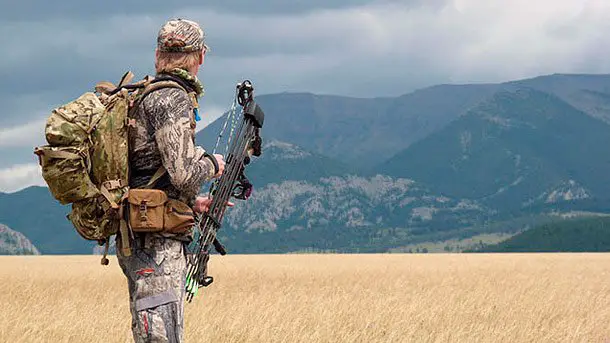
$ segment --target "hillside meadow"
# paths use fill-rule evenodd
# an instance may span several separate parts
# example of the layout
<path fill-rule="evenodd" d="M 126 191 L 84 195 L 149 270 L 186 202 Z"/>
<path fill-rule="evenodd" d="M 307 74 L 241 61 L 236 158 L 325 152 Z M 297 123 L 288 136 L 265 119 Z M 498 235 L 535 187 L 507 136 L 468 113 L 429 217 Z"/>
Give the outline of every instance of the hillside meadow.
<path fill-rule="evenodd" d="M 386 254 L 364 255 L 295 255 L 253 255 L 213 256 L 210 270 L 216 281 L 200 293 L 193 303 L 186 305 L 186 342 L 527 342 L 610 342 L 610 254 Z M 99 256 L 1 256 L 0 264 L 0 342 L 127 342 L 131 340 L 126 283 L 114 257 L 108 267 L 99 266 Z"/>

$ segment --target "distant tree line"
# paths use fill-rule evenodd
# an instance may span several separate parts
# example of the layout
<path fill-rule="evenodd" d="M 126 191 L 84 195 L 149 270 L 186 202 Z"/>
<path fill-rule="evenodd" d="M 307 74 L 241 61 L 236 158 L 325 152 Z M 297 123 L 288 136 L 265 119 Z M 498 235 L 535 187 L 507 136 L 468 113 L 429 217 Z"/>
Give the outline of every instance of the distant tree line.
<path fill-rule="evenodd" d="M 501 242 L 496 244 L 483 246 L 466 252 L 606 252 L 610 251 L 610 217 L 589 217 L 587 218 L 564 220 L 543 224 L 521 233 Z"/>

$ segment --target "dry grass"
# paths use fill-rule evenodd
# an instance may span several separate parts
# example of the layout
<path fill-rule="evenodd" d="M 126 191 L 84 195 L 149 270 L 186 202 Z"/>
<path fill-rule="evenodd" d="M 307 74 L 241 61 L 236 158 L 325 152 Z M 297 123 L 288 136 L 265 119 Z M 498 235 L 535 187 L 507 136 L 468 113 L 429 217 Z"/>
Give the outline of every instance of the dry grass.
<path fill-rule="evenodd" d="M 497 255 L 446 254 L 408 255 L 274 255 L 213 257 L 210 268 L 217 281 L 197 297 L 194 303 L 186 305 L 186 342 L 607 342 L 610 337 L 610 254 L 531 254 Z M 130 338 L 126 284 L 114 258 L 109 267 L 101 267 L 96 256 L 43 257 L 0 257 L 0 342 L 129 342 Z"/>

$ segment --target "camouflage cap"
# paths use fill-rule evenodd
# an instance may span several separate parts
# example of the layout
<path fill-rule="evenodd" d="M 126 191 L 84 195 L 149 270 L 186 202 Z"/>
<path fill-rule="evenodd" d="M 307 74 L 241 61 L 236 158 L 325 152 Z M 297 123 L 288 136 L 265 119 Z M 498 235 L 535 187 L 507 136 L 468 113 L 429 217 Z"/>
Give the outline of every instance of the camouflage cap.
<path fill-rule="evenodd" d="M 196 22 L 179 18 L 170 20 L 162 26 L 158 34 L 157 43 L 157 47 L 159 51 L 168 52 L 190 52 L 199 51 L 207 47 L 204 43 L 204 32 Z"/>

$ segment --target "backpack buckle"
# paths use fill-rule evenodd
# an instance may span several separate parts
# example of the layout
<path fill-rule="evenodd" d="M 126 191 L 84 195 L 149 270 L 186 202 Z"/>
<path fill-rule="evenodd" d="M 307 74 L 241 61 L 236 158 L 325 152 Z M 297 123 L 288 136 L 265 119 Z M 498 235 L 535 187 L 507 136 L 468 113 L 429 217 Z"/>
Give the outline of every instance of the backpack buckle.
<path fill-rule="evenodd" d="M 125 126 L 130 127 L 136 128 L 136 120 L 133 118 L 125 118 L 125 123 L 124 121 Z"/>
<path fill-rule="evenodd" d="M 124 180 L 120 179 L 118 180 L 112 180 L 106 181 L 102 184 L 108 191 L 113 190 L 121 188 L 126 186 L 126 182 Z"/>

